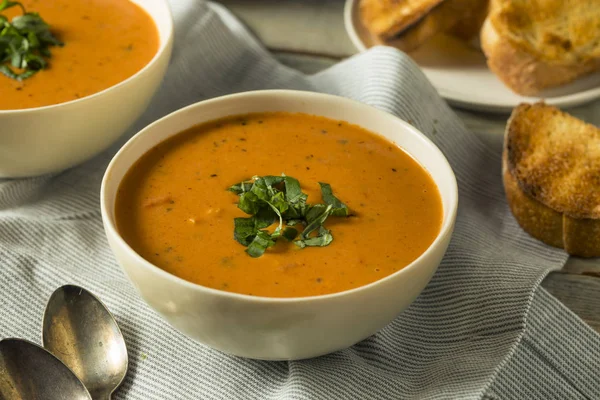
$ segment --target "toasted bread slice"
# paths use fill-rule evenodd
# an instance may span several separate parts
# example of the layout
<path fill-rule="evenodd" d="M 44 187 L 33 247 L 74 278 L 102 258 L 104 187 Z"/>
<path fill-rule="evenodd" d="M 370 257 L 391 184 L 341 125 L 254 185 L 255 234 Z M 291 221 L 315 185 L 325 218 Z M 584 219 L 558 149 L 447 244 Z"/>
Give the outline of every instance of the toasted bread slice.
<path fill-rule="evenodd" d="M 484 22 L 487 17 L 489 10 L 489 0 L 480 0 L 474 4 L 472 8 L 460 18 L 454 26 L 447 30 L 447 33 L 467 42 L 476 42 L 479 48 L 480 33 Z"/>
<path fill-rule="evenodd" d="M 429 11 L 445 0 L 361 0 L 360 5 L 360 16 L 363 23 L 372 34 L 382 39 L 390 39 L 402 32 L 425 16 Z"/>
<path fill-rule="evenodd" d="M 492 0 L 489 14 L 481 31 L 481 46 L 487 58 L 490 69 L 510 88 L 518 94 L 533 95 L 545 88 L 561 85 L 600 68 L 600 1 L 574 0 L 569 1 L 555 0 Z"/>
<path fill-rule="evenodd" d="M 438 33 L 449 31 L 462 39 L 469 40 L 478 32 L 486 15 L 488 0 L 446 0 L 431 9 L 419 19 L 413 22 L 413 24 L 405 27 L 393 37 L 387 37 L 379 35 L 378 40 L 380 42 L 400 49 L 404 51 L 409 52 L 416 49 Z"/>
<path fill-rule="evenodd" d="M 563 248 L 570 254 L 588 257 L 600 256 L 600 129 L 543 103 L 533 105 L 523 104 L 514 109 L 508 123 L 505 136 L 503 159 L 503 178 L 507 200 L 516 219 L 525 231 L 534 237 L 550 245 Z"/>

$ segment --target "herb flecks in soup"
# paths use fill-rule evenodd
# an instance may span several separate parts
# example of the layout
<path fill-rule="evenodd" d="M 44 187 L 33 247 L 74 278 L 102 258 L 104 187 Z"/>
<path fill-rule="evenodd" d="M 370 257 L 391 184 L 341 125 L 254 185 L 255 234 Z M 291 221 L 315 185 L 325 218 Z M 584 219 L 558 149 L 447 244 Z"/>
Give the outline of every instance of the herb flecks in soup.
<path fill-rule="evenodd" d="M 153 264 L 183 279 L 213 288 L 240 293 L 273 297 L 311 296 L 342 291 L 368 284 L 400 270 L 421 255 L 431 244 L 439 232 L 443 214 L 440 194 L 430 175 L 408 154 L 382 137 L 351 124 L 310 115 L 278 112 L 254 114 L 228 118 L 197 126 L 166 140 L 149 151 L 134 164 L 121 183 L 116 200 L 115 217 L 120 234 L 136 252 Z M 328 218 L 326 225 L 336 238 L 328 246 L 299 248 L 292 242 L 280 240 L 261 257 L 253 258 L 244 253 L 246 248 L 233 239 L 233 219 L 248 216 L 236 206 L 240 197 L 226 189 L 234 182 L 242 182 L 250 176 L 276 176 L 285 172 L 302 183 L 302 191 L 308 195 L 307 202 L 312 204 L 322 202 L 320 182 L 327 182 L 355 217 L 349 218 Z"/>
<path fill-rule="evenodd" d="M 0 72 L 8 78 L 20 81 L 31 77 L 40 70 L 47 68 L 47 59 L 51 56 L 50 47 L 64 45 L 52 33 L 49 26 L 37 12 L 27 12 L 24 6 L 19 2 L 4 0 L 0 5 L 0 13 L 10 8 L 19 8 L 23 14 L 15 17 L 11 20 L 0 14 Z"/>
<path fill-rule="evenodd" d="M 52 47 L 51 56 L 47 67 L 28 79 L 19 81 L 0 75 L 0 110 L 22 109 L 52 105 L 74 100 L 97 93 L 129 78 L 149 63 L 158 50 L 159 37 L 156 27 L 150 16 L 136 4 L 127 0 L 27 0 L 22 2 L 26 9 L 36 11 L 51 28 L 52 33 L 66 45 L 62 47 Z M 2 12 L 6 17 L 11 19 L 21 14 L 21 9 L 14 7 Z"/>
<path fill-rule="evenodd" d="M 234 218 L 234 239 L 243 245 L 248 247 L 245 251 L 252 257 L 261 257 L 267 249 L 274 246 L 278 239 L 282 237 L 295 244 L 300 248 L 311 247 L 323 247 L 329 245 L 333 240 L 332 233 L 323 226 L 330 215 L 346 217 L 350 215 L 348 207 L 335 197 L 329 184 L 319 182 L 322 197 L 325 204 L 307 204 L 308 195 L 302 191 L 299 181 L 291 176 L 276 176 L 254 177 L 248 181 L 244 181 L 232 186 L 228 190 L 240 196 L 237 208 L 252 216 L 248 218 Z M 271 232 L 265 229 L 276 223 L 276 228 Z M 295 227 L 303 227 L 301 233 Z M 299 233 L 301 239 L 295 240 Z"/>

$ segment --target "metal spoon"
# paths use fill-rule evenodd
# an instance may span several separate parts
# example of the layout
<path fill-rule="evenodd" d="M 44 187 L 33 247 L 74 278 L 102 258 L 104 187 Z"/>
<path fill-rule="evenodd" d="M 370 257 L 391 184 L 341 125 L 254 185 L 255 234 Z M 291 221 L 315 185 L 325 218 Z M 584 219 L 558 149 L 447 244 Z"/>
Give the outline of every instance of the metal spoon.
<path fill-rule="evenodd" d="M 50 298 L 44 314 L 42 334 L 42 340 L 44 347 L 65 363 L 85 385 L 94 400 L 110 400 L 111 395 L 124 379 L 128 366 L 128 357 L 125 342 L 120 330 L 114 318 L 101 301 L 88 291 L 80 287 L 72 285 L 66 285 L 56 290 Z"/>
<path fill-rule="evenodd" d="M 22 339 L 11 339 L 0 340 L 0 399 L 7 400 L 21 400 L 25 399 L 36 400 L 91 400 L 90 395 L 80 380 L 60 360 L 44 349 L 37 345 Z"/>

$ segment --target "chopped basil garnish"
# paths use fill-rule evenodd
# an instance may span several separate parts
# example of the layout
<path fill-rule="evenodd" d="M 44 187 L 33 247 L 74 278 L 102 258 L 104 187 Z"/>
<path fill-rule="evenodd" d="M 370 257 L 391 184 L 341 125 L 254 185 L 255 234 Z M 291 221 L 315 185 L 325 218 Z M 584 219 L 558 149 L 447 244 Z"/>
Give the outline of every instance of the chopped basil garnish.
<path fill-rule="evenodd" d="M 330 184 L 318 182 L 321 188 L 321 192 L 323 200 L 326 204 L 330 205 L 333 207 L 331 215 L 336 216 L 348 216 L 349 214 L 348 207 L 343 203 L 339 199 L 333 195 Z"/>
<path fill-rule="evenodd" d="M 251 216 L 250 218 L 234 218 L 234 239 L 243 245 L 249 247 L 245 250 L 251 257 L 259 257 L 281 237 L 293 242 L 300 248 L 311 246 L 325 247 L 333 241 L 332 233 L 323 226 L 328 217 L 332 216 L 341 217 L 346 217 L 350 215 L 348 207 L 334 196 L 330 185 L 326 183 L 320 183 L 322 198 L 325 204 L 307 204 L 308 195 L 302 192 L 298 179 L 283 175 L 284 176 L 255 176 L 249 181 L 241 182 L 227 189 L 239 196 L 238 208 Z M 265 229 L 277 222 L 277 226 L 272 233 Z M 301 232 L 292 226 L 305 226 Z"/>
<path fill-rule="evenodd" d="M 313 237 L 296 241 L 295 243 L 298 247 L 303 248 L 309 246 L 316 246 L 323 247 L 329 245 L 333 241 L 333 237 L 330 231 L 326 229 L 322 226 L 320 226 L 318 231 L 318 235 L 315 237 Z"/>
<path fill-rule="evenodd" d="M 23 14 L 13 18 L 12 22 L 6 17 L 0 14 L 0 73 L 12 79 L 21 81 L 30 77 L 39 71 L 47 67 L 47 58 L 51 57 L 50 46 L 63 46 L 62 42 L 57 39 L 50 31 L 49 26 L 36 12 L 27 12 L 20 2 L 0 0 L 0 13 L 9 8 L 17 6 L 21 8 Z"/>

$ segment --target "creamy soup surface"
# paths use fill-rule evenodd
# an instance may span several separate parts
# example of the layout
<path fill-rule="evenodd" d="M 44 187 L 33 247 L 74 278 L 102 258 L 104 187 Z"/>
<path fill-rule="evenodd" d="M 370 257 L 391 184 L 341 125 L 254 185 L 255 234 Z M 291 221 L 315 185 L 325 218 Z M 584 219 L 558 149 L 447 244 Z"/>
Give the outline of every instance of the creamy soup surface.
<path fill-rule="evenodd" d="M 380 279 L 408 265 L 428 248 L 440 231 L 443 214 L 440 194 L 430 175 L 409 155 L 382 137 L 354 125 L 315 116 L 278 112 L 236 116 L 197 126 L 160 143 L 138 160 L 124 178 L 118 191 L 115 211 L 119 233 L 136 252 L 155 265 L 183 279 L 220 290 L 267 297 L 295 297 L 321 295 L 356 288 Z M 238 196 L 228 191 L 227 187 L 256 175 L 278 175 L 282 173 L 297 178 L 310 203 L 322 203 L 318 182 L 330 183 L 335 195 L 351 209 L 353 217 L 331 217 L 324 223 L 335 239 L 329 246 L 300 248 L 282 238 L 261 257 L 251 258 L 233 237 L 234 217 L 249 217 L 237 207 Z"/>
<path fill-rule="evenodd" d="M 23 4 L 29 12 L 37 12 L 50 26 L 53 33 L 64 43 L 64 47 L 50 46 L 51 55 L 48 68 L 21 82 L 0 75 L 0 110 L 21 109 L 52 105 L 70 101 L 97 93 L 127 79 L 148 64 L 158 50 L 159 41 L 158 32 L 150 16 L 141 8 L 128 0 L 24 0 Z M 1 13 L 11 19 L 22 12 L 19 7 L 13 7 Z"/>

